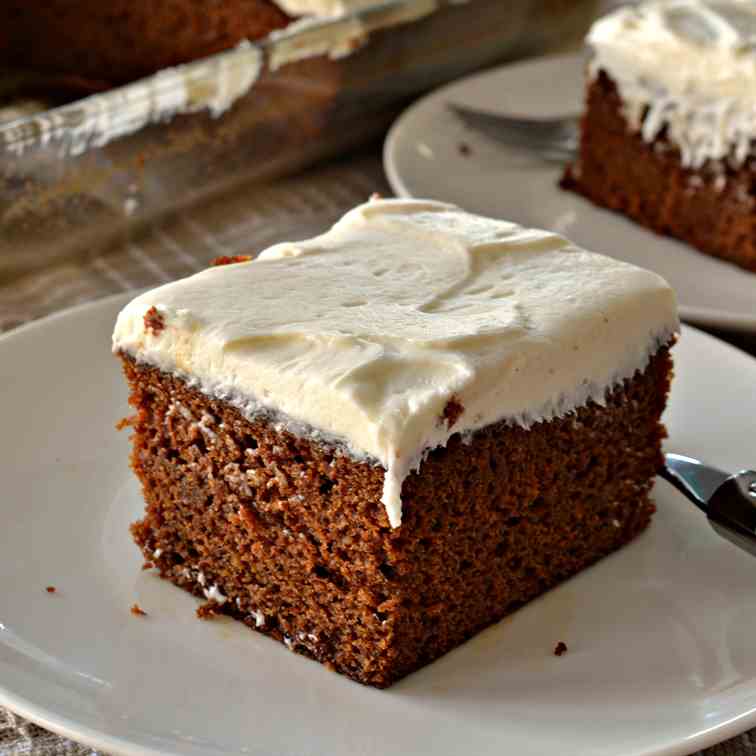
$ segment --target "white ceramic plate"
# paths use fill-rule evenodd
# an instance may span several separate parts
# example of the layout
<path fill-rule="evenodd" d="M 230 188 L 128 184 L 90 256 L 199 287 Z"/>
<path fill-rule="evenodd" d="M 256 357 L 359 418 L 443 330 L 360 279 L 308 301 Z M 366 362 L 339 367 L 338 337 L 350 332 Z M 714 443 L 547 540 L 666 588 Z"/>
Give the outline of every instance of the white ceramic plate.
<path fill-rule="evenodd" d="M 580 54 L 534 60 L 491 70 L 446 86 L 414 104 L 396 121 L 385 142 L 384 167 L 392 188 L 400 196 L 425 197 L 454 202 L 467 210 L 558 231 L 586 248 L 631 262 L 662 274 L 677 291 L 682 316 L 690 322 L 722 327 L 756 330 L 756 275 L 705 255 L 684 244 L 657 235 L 612 212 L 597 207 L 581 197 L 558 187 L 561 168 L 501 145 L 465 128 L 446 107 L 449 102 L 519 116 L 545 117 L 579 113 L 582 109 L 583 58 Z M 459 152 L 462 143 L 471 147 L 469 156 Z"/>
<path fill-rule="evenodd" d="M 140 569 L 141 559 L 126 530 L 141 510 L 140 491 L 127 466 L 127 432 L 116 433 L 114 423 L 127 412 L 125 386 L 108 346 L 112 323 L 126 296 L 67 312 L 0 338 L 0 481 L 0 702 L 51 729 L 116 754 L 378 755 L 431 753 L 442 756 L 502 754 L 575 756 L 686 753 L 756 725 L 756 596 L 753 558 L 716 536 L 700 513 L 663 482 L 655 491 L 659 510 L 652 527 L 640 539 L 391 689 L 381 692 L 357 685 L 228 619 L 206 622 L 194 619 L 195 599 Z M 753 464 L 753 419 L 756 415 L 756 360 L 690 328 L 676 349 L 677 375 L 668 416 L 671 448 L 735 470 Z M 559 659 L 551 652 L 561 639 L 570 651 Z M 135 601 L 150 614 L 142 619 L 129 613 Z"/>

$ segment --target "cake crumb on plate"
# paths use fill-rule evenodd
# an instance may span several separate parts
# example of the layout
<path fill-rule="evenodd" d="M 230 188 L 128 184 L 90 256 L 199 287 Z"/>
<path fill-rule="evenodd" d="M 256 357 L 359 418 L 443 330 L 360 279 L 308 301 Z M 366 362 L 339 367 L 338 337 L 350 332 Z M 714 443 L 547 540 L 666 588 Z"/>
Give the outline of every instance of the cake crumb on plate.
<path fill-rule="evenodd" d="M 221 604 L 213 600 L 209 600 L 197 608 L 196 615 L 198 618 L 207 620 L 212 619 L 217 615 L 222 613 Z"/>
<path fill-rule="evenodd" d="M 464 411 L 464 407 L 457 397 L 454 394 L 447 402 L 443 411 L 442 418 L 446 423 L 448 428 L 453 427 Z"/>

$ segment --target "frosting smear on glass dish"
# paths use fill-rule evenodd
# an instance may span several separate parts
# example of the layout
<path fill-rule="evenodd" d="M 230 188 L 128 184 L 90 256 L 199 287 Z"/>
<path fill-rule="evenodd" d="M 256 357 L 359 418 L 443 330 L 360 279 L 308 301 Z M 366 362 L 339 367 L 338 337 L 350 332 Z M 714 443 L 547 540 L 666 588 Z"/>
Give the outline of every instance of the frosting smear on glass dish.
<path fill-rule="evenodd" d="M 311 15 L 321 17 L 338 16 L 375 5 L 375 0 L 276 0 L 276 4 L 280 6 L 284 11 L 293 16 L 302 16 Z"/>
<path fill-rule="evenodd" d="M 213 268 L 138 296 L 120 312 L 113 337 L 113 350 L 180 376 L 205 393 L 232 403 L 249 417 L 265 412 L 299 435 L 307 433 L 340 446 L 356 458 L 367 458 L 386 469 L 382 499 L 393 527 L 401 524 L 401 487 L 406 476 L 420 464 L 426 451 L 445 444 L 453 433 L 467 433 L 502 420 L 526 426 L 564 415 L 591 400 L 602 403 L 608 390 L 645 367 L 651 354 L 679 328 L 673 291 L 658 275 L 579 248 L 558 235 L 466 213 L 452 205 L 420 200 L 374 200 L 350 211 L 326 233 L 307 241 L 274 245 L 254 260 Z M 146 328 L 145 315 L 157 311 L 162 327 Z"/>

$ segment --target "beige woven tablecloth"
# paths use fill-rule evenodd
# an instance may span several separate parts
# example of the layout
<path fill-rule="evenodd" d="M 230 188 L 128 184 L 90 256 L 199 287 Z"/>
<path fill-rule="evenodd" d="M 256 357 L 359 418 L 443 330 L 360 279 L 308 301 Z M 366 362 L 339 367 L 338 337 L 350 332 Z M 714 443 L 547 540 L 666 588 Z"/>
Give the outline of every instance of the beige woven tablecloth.
<path fill-rule="evenodd" d="M 258 251 L 276 241 L 308 237 L 320 231 L 337 219 L 344 211 L 374 192 L 389 194 L 376 150 L 271 185 L 241 190 L 233 197 L 178 216 L 146 236 L 100 256 L 69 259 L 0 283 L 0 332 L 67 307 L 131 289 L 156 285 L 202 269 L 213 257 Z M 98 752 L 46 731 L 0 707 L 0 756 L 27 754 L 31 756 L 80 756 Z M 709 756 L 756 756 L 756 729 L 705 752 Z M 756 341 L 751 337 L 730 335 L 731 339 L 756 353 Z"/>

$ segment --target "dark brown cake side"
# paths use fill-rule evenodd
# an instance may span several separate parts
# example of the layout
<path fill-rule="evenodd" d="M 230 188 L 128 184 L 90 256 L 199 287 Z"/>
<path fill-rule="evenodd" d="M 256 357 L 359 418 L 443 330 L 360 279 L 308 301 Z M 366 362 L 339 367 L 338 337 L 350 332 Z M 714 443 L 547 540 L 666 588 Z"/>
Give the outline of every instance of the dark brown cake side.
<path fill-rule="evenodd" d="M 161 575 L 198 596 L 221 601 L 205 609 L 222 611 L 361 682 L 382 688 L 438 657 L 540 593 L 626 543 L 646 527 L 654 509 L 648 494 L 661 460 L 660 444 L 665 432 L 659 421 L 668 390 L 671 366 L 668 350 L 662 347 L 646 369 L 613 391 L 605 407 L 593 403 L 562 419 L 537 424 L 529 430 L 500 423 L 481 430 L 467 440 L 455 435 L 445 449 L 435 450 L 403 486 L 403 526 L 391 530 L 381 500 L 383 469 L 275 428 L 264 419 L 249 421 L 230 405 L 206 397 L 177 378 L 122 358 L 134 408 L 132 467 L 142 481 L 147 515 L 131 529 L 147 560 L 155 564 Z"/>
<path fill-rule="evenodd" d="M 756 160 L 752 157 L 741 167 L 733 167 L 726 161 L 707 163 L 700 171 L 682 166 L 679 150 L 669 142 L 663 132 L 650 144 L 624 120 L 622 100 L 615 84 L 603 70 L 588 86 L 586 108 L 582 121 L 579 156 L 574 165 L 569 166 L 562 181 L 562 187 L 579 192 L 597 204 L 622 213 L 658 233 L 678 238 L 704 252 L 736 264 L 751 271 L 756 271 Z"/>
<path fill-rule="evenodd" d="M 7 65 L 74 75 L 111 83 L 130 81 L 163 68 L 197 59 L 232 47 L 245 39 L 258 39 L 272 31 L 286 26 L 290 20 L 271 0 L 224 0 L 220 3 L 201 0 L 167 0 L 135 2 L 131 0 L 50 0 L 39 2 L 24 0 L 6 0 L 0 4 L 0 62 Z"/>

